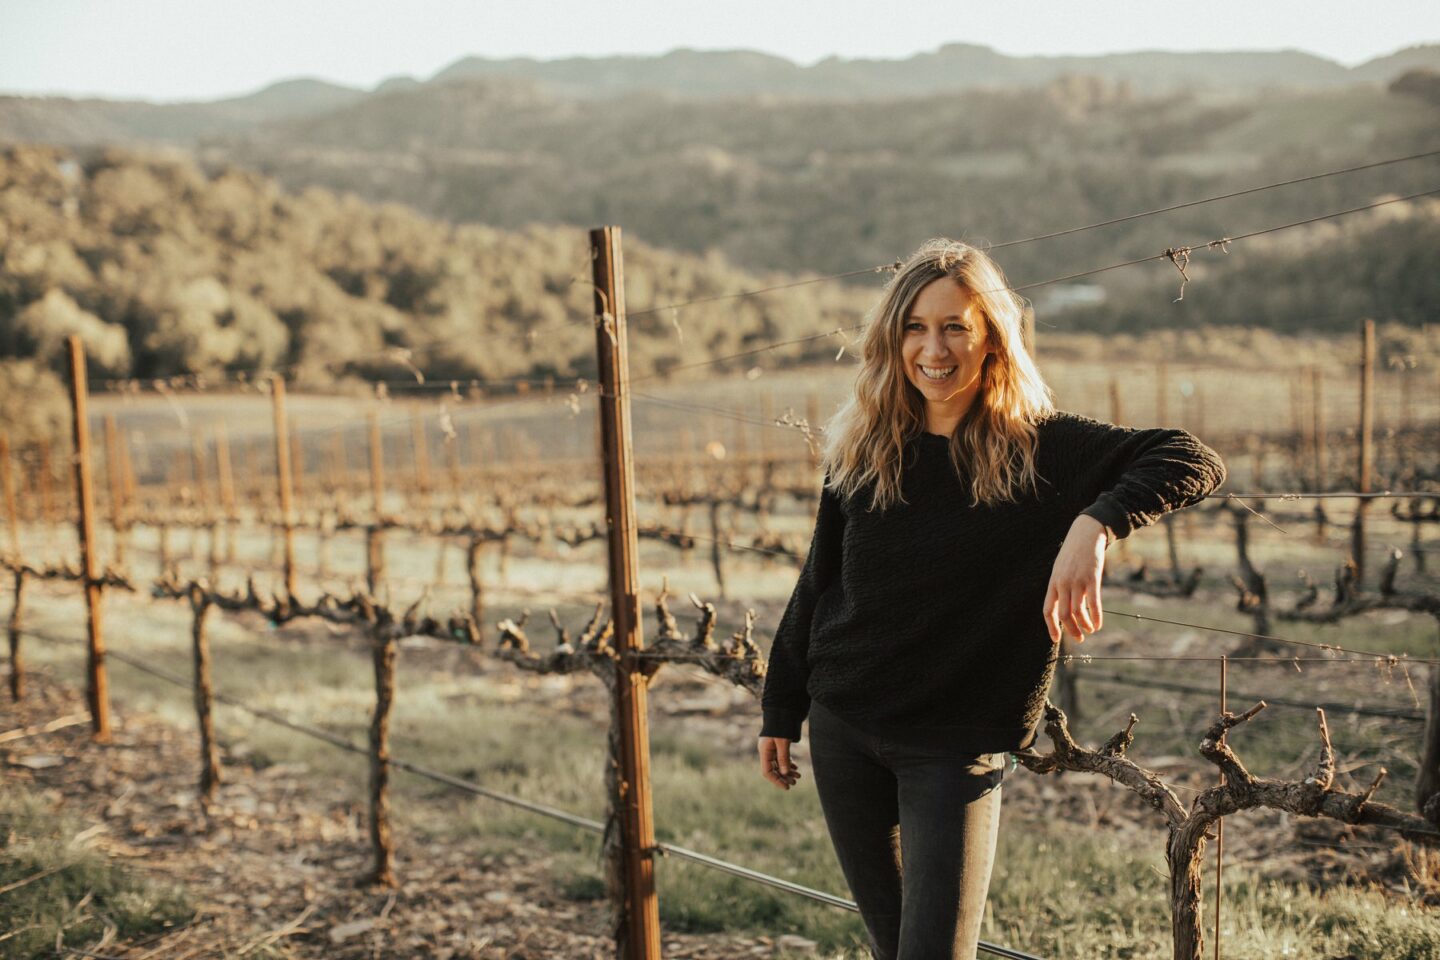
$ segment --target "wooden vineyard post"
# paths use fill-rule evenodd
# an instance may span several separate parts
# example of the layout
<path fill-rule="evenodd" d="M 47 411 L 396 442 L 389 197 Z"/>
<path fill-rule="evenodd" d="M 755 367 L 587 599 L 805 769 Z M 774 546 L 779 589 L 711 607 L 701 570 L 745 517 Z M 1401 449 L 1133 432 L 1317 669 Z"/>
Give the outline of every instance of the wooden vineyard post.
<path fill-rule="evenodd" d="M 414 475 L 414 483 L 418 502 L 423 509 L 429 506 L 431 480 L 428 438 L 423 414 L 418 404 L 412 410 L 411 423 Z"/>
<path fill-rule="evenodd" d="M 1362 324 L 1360 382 L 1359 456 L 1357 493 L 1369 494 L 1373 467 L 1374 373 L 1375 340 L 1373 319 L 1365 319 Z M 1351 558 L 1356 570 L 1355 586 L 1358 590 L 1363 583 L 1365 568 L 1365 515 L 1370 501 L 1364 496 L 1357 498 L 1351 538 Z"/>
<path fill-rule="evenodd" d="M 367 590 L 372 597 L 376 595 L 384 578 L 383 510 L 384 488 L 383 442 L 377 412 L 372 410 L 369 416 L 369 447 L 373 518 L 366 530 Z"/>
<path fill-rule="evenodd" d="M 389 726 L 394 697 L 395 669 L 397 643 L 392 623 L 375 623 L 371 633 L 372 652 L 376 689 L 376 703 L 370 731 L 370 770 L 371 804 L 370 830 L 375 859 L 373 871 L 368 879 L 374 884 L 394 888 L 397 884 L 393 868 L 394 858 L 394 842 L 389 813 Z"/>
<path fill-rule="evenodd" d="M 292 483 L 288 423 L 285 408 L 285 387 L 283 377 L 276 375 L 271 378 L 274 421 L 277 487 L 283 530 L 284 556 L 283 563 L 286 600 L 294 601 L 296 594 L 296 580 L 292 502 Z"/>
<path fill-rule="evenodd" d="M 1168 364 L 1161 360 L 1156 366 L 1155 421 L 1157 426 L 1164 427 L 1169 426 L 1169 412 L 1168 408 L 1169 388 Z M 1175 518 L 1170 512 L 1161 516 L 1161 523 L 1164 529 L 1171 568 L 1171 579 L 1175 582 L 1180 582 L 1183 578 L 1178 557 L 1177 533 L 1175 529 Z"/>
<path fill-rule="evenodd" d="M 119 455 L 119 444 L 117 423 L 113 414 L 107 414 L 104 419 L 104 433 L 105 457 L 108 491 L 108 502 L 114 545 L 114 561 L 117 567 L 125 564 L 124 538 L 124 523 L 123 508 L 124 504 L 123 479 Z"/>
<path fill-rule="evenodd" d="M 82 557 L 83 585 L 87 602 L 88 678 L 87 694 L 94 738 L 105 743 L 111 736 L 102 618 L 91 467 L 86 366 L 83 343 L 77 334 L 68 337 L 68 347 L 74 454 L 74 471 L 78 509 L 78 528 Z"/>
<path fill-rule="evenodd" d="M 130 453 L 130 436 L 128 430 L 119 444 L 119 453 L 123 487 L 122 497 L 125 504 L 130 507 L 139 503 L 139 491 L 133 463 Z M 127 515 L 126 535 L 128 539 L 131 534 L 131 528 Z"/>
<path fill-rule="evenodd" d="M 18 565 L 13 572 L 13 603 L 7 629 L 11 671 L 9 683 L 12 700 L 17 702 L 24 697 L 24 669 L 21 654 L 21 645 L 23 609 L 23 595 L 25 580 L 24 568 Z"/>
<path fill-rule="evenodd" d="M 348 496 L 350 492 L 350 477 L 343 431 L 337 430 L 332 433 L 331 449 L 327 466 L 329 481 L 329 494 L 335 497 Z"/>
<path fill-rule="evenodd" d="M 724 576 L 722 542 L 724 538 L 721 526 L 720 513 L 722 504 L 717 500 L 711 500 L 708 505 L 708 511 L 710 523 L 710 532 L 711 562 L 716 581 L 718 594 L 722 600 L 726 598 L 726 586 Z"/>
<path fill-rule="evenodd" d="M 194 678 L 194 698 L 199 732 L 202 767 L 199 788 L 202 804 L 207 807 L 213 802 L 216 791 L 222 779 L 218 747 L 214 733 L 212 704 L 211 665 L 206 620 L 211 604 L 209 599 L 199 587 L 192 584 L 189 597 L 193 617 L 192 626 L 192 643 Z"/>
<path fill-rule="evenodd" d="M 226 562 L 234 563 L 236 555 L 236 538 L 234 526 L 237 516 L 236 491 L 232 468 L 228 438 L 222 423 L 217 426 L 215 435 L 216 465 L 221 512 L 226 534 L 224 556 Z"/>
<path fill-rule="evenodd" d="M 54 497 L 52 491 L 53 468 L 50 443 L 48 439 L 42 439 L 39 443 L 39 455 L 37 481 L 42 517 L 45 524 L 52 524 L 56 522 Z"/>
<path fill-rule="evenodd" d="M 18 559 L 20 550 L 18 509 L 12 467 L 12 460 L 9 448 L 8 435 L 0 434 L 0 485 L 3 485 L 3 493 L 6 509 L 10 552 Z"/>
<path fill-rule="evenodd" d="M 1221 913 L 1223 898 L 1224 817 L 1218 817 L 1215 822 L 1216 852 L 1216 881 L 1214 931 L 1214 959 L 1220 960 L 1221 924 Z M 1228 710 L 1228 657 L 1222 655 L 1220 660 L 1219 705 L 1220 716 L 1224 716 Z M 1219 783 L 1222 788 L 1227 784 L 1227 776 L 1222 768 L 1219 777 Z M 1224 741 L 1224 733 L 1220 740 Z"/>
<path fill-rule="evenodd" d="M 650 787 L 647 707 L 648 676 L 635 655 L 643 649 L 643 630 L 638 597 L 639 576 L 631 446 L 631 427 L 621 231 L 617 226 L 592 229 L 589 234 L 595 294 L 595 328 L 600 381 L 599 420 L 604 471 L 611 602 L 619 661 L 615 680 L 613 729 L 617 734 L 619 781 L 610 795 L 611 815 L 618 820 L 620 845 L 610 861 L 612 871 L 618 866 L 619 891 L 623 898 L 615 925 L 617 956 L 631 960 L 657 960 L 661 956 L 658 905 L 655 887 L 653 813 Z"/>
<path fill-rule="evenodd" d="M 1325 493 L 1328 482 L 1327 469 L 1326 421 L 1324 408 L 1323 379 L 1321 370 L 1317 367 L 1312 367 L 1311 374 L 1312 414 L 1312 430 L 1314 442 L 1314 490 L 1318 493 Z M 1314 511 L 1317 527 L 1316 535 L 1320 538 L 1324 537 L 1326 524 L 1328 520 L 1323 504 L 1324 500 L 1317 499 Z"/>
<path fill-rule="evenodd" d="M 481 560 L 484 541 L 480 535 L 472 535 L 468 541 L 466 555 L 466 568 L 471 594 L 471 618 L 479 628 L 483 623 L 484 606 L 483 585 L 481 575 Z"/>
<path fill-rule="evenodd" d="M 205 456 L 205 448 L 203 436 L 197 430 L 192 436 L 192 447 L 193 469 L 197 501 L 201 511 L 201 519 L 208 531 L 208 565 L 209 575 L 212 581 L 218 578 L 221 556 L 220 530 L 221 524 L 219 516 L 212 504 L 209 487 L 209 479 Z"/>
<path fill-rule="evenodd" d="M 293 488 L 293 496 L 304 502 L 305 463 L 303 446 L 298 432 L 290 432 L 291 469 Z M 290 424 L 287 423 L 287 431 Z"/>
<path fill-rule="evenodd" d="M 459 508 L 461 501 L 462 473 L 460 457 L 460 450 L 458 437 L 453 433 L 445 438 L 445 447 L 447 460 L 448 482 L 450 490 L 452 506 Z"/>

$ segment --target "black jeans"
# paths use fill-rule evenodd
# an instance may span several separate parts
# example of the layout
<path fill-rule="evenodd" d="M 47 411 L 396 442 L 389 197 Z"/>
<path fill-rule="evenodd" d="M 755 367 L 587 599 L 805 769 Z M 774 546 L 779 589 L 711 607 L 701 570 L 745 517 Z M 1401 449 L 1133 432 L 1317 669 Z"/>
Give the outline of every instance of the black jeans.
<path fill-rule="evenodd" d="M 819 798 L 835 850 L 870 937 L 873 955 L 880 960 L 971 960 L 975 955 L 997 840 L 1005 753 L 977 754 L 918 747 L 861 732 L 813 700 L 810 713 L 810 758 Z"/>

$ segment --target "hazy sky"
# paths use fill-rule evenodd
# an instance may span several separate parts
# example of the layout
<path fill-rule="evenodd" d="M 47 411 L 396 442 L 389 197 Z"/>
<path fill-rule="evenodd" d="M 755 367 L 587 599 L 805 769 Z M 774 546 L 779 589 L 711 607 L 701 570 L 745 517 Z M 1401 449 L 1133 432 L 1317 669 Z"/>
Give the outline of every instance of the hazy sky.
<path fill-rule="evenodd" d="M 764 50 L 807 64 L 827 56 L 900 58 L 950 42 L 979 43 L 1012 54 L 1084 54 L 1151 49 L 1184 51 L 1301 49 L 1350 65 L 1418 43 L 1440 42 L 1440 3 L 1435 0 L 1210 0 L 1202 4 L 1157 3 L 1152 0 L 991 0 L 984 2 L 905 0 L 886 5 L 869 0 L 705 0 L 627 0 L 621 4 L 498 0 L 19 0 L 0 0 L 0 92 L 161 99 L 204 99 L 249 92 L 279 79 L 311 75 L 367 89 L 388 76 L 407 73 L 424 79 L 463 55 L 555 57 L 661 53 L 677 47 Z"/>

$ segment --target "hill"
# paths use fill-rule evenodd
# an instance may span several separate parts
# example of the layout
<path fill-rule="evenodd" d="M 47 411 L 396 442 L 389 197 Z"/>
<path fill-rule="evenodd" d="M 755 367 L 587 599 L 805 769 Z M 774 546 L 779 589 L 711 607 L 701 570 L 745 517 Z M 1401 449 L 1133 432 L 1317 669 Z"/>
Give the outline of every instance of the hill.
<path fill-rule="evenodd" d="M 427 79 L 389 77 L 369 92 L 313 78 L 291 78 L 241 98 L 164 104 L 55 97 L 0 96 L 0 142 L 41 142 L 70 145 L 148 142 L 190 143 L 203 136 L 238 131 L 274 120 L 317 113 L 397 91 L 484 79 L 530 83 L 548 94 L 565 99 L 593 100 L 631 94 L 686 100 L 747 97 L 832 101 L 887 100 L 991 90 L 1036 90 L 1078 76 L 1152 97 L 1185 95 L 1246 97 L 1269 91 L 1319 92 L 1360 85 L 1378 89 L 1413 69 L 1440 70 L 1440 44 L 1419 45 L 1349 68 L 1325 58 L 1295 50 L 1185 53 L 1146 51 L 1093 56 L 1010 56 L 981 45 L 954 43 L 896 60 L 828 58 L 806 67 L 775 55 L 746 50 L 705 51 L 678 49 L 662 55 L 555 59 L 463 57 Z"/>
<path fill-rule="evenodd" d="M 663 247 L 700 253 L 714 248 L 745 268 L 841 272 L 894 260 L 927 236 L 954 235 L 997 243 L 1115 218 L 1191 199 L 1440 147 L 1437 107 L 1422 97 L 1380 88 L 1354 87 L 1321 94 L 1276 92 L 1247 98 L 1141 97 L 1119 85 L 1071 77 L 1040 90 L 1011 90 L 844 102 L 747 98 L 680 101 L 637 92 L 608 100 L 600 124 L 593 107 L 519 80 L 480 80 L 398 90 L 322 115 L 203 142 L 203 161 L 260 169 L 294 190 L 317 184 L 410 206 L 437 218 L 517 229 L 534 222 L 588 226 L 613 221 Z M 1383 193 L 1411 193 L 1440 186 L 1440 162 L 1431 159 L 1254 195 L 1054 241 L 1008 247 L 1001 258 L 1014 281 L 1025 283 L 1162 251 L 1169 246 L 1254 230 L 1364 203 Z"/>
<path fill-rule="evenodd" d="M 51 373 L 62 371 L 65 335 L 84 335 L 94 375 L 113 378 L 223 377 L 283 370 L 305 387 L 332 386 L 351 376 L 404 378 L 421 369 L 429 382 L 454 380 L 492 392 L 514 390 L 513 378 L 595 377 L 590 264 L 583 230 L 534 226 L 518 232 L 434 222 L 396 205 L 375 205 L 315 188 L 288 195 L 268 178 L 236 169 L 208 176 L 186 157 L 142 155 L 114 148 L 88 155 L 39 146 L 0 150 L 0 358 L 0 394 L 21 404 L 57 389 Z M 630 364 L 637 376 L 767 342 L 857 323 L 866 297 L 852 287 L 816 283 L 774 298 L 697 305 L 680 317 L 667 312 L 638 317 L 631 323 Z M 732 292 L 794 278 L 740 271 L 718 256 L 698 257 L 664 252 L 632 238 L 625 243 L 628 297 L 636 307 Z M 779 360 L 834 354 L 835 344 L 821 340 L 775 351 Z"/>

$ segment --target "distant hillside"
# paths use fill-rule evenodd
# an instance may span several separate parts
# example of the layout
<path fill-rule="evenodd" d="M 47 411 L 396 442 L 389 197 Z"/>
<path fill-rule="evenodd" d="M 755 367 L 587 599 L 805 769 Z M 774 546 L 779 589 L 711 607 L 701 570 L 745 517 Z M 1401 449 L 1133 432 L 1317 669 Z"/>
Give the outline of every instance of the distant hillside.
<path fill-rule="evenodd" d="M 0 150 L 0 357 L 60 371 L 65 335 L 85 336 L 93 369 L 105 376 L 149 378 L 285 370 L 306 384 L 326 386 L 351 374 L 404 377 L 417 368 L 433 381 L 454 379 L 507 392 L 507 378 L 596 376 L 587 236 L 580 229 L 533 227 L 518 233 L 432 222 L 398 206 L 375 206 L 317 189 L 290 196 L 264 177 L 231 169 L 209 178 L 188 161 L 111 151 L 77 156 L 48 147 Z M 767 342 L 858 323 L 865 297 L 853 288 L 819 283 L 774 300 L 749 299 L 639 317 L 631 324 L 630 363 L 637 376 Z M 632 238 L 625 243 L 629 296 L 636 307 L 733 292 L 792 278 L 737 271 L 717 256 L 702 258 L 665 253 Z M 775 351 L 777 362 L 834 354 L 836 343 L 820 341 Z"/>
<path fill-rule="evenodd" d="M 1313 90 L 1360 82 L 1385 83 L 1391 78 L 1381 66 L 1362 77 L 1334 61 L 1297 51 L 1188 53 L 1146 52 L 1089 56 L 1010 56 L 980 45 L 951 44 L 901 60 L 827 58 L 807 68 L 777 56 L 748 51 L 701 51 L 681 49 L 656 57 L 575 58 L 556 60 L 465 58 L 436 73 L 435 82 L 482 77 L 531 79 L 558 95 L 589 98 L 643 92 L 695 97 L 730 97 L 756 94 L 825 99 L 853 99 L 925 96 L 979 89 L 1020 89 L 1042 87 L 1064 76 L 1080 74 L 1115 83 L 1128 83 L 1151 94 L 1197 91 L 1255 92 L 1267 88 Z M 1440 48 L 1431 48 L 1429 64 L 1440 63 Z"/>
<path fill-rule="evenodd" d="M 336 109 L 366 98 L 367 92 L 313 79 L 298 79 L 278 82 L 250 95 L 214 101 L 158 104 L 141 101 L 0 96 L 0 143 L 46 143 L 57 145 L 138 144 L 150 143 L 188 144 L 198 137 L 242 130 L 267 123 Z"/>
<path fill-rule="evenodd" d="M 1136 211 L 1382 158 L 1440 149 L 1440 112 L 1422 97 L 1368 87 L 1218 100 L 1190 95 L 1143 97 L 1120 85 L 1072 76 L 1039 90 L 976 92 L 887 101 L 675 100 L 635 93 L 606 102 L 601 117 L 581 102 L 513 78 L 419 86 L 372 98 L 326 114 L 205 141 L 203 161 L 262 170 L 293 189 L 319 185 L 406 204 L 437 218 L 515 228 L 538 222 L 585 227 L 611 221 L 660 246 L 699 253 L 714 248 L 745 268 L 841 272 L 893 260 L 927 236 L 945 234 L 1001 242 L 1119 217 Z M 1411 193 L 1440 185 L 1440 161 L 1431 159 L 1269 192 L 1078 236 L 1007 248 L 1000 259 L 1019 283 L 1158 252 L 1191 239 L 1230 235 L 1365 202 L 1380 192 Z"/>
<path fill-rule="evenodd" d="M 1411 69 L 1440 69 L 1440 45 L 1418 45 L 1352 68 L 1301 51 L 1176 53 L 1156 51 L 1090 56 L 1009 56 L 984 46 L 956 43 L 898 60 L 828 58 L 808 67 L 780 57 L 748 50 L 715 51 L 677 50 L 658 56 L 621 56 L 551 60 L 462 58 L 424 81 L 409 77 L 390 77 L 368 92 L 313 79 L 289 79 L 242 98 L 210 102 L 159 104 L 61 98 L 0 97 L 0 142 L 43 142 L 74 145 L 155 141 L 184 143 L 203 136 L 236 131 L 273 120 L 325 111 L 398 90 L 483 79 L 530 82 L 551 96 L 586 100 L 636 94 L 689 99 L 752 97 L 836 101 L 926 97 L 980 90 L 1036 90 L 1072 77 L 1085 77 L 1150 98 L 1181 94 L 1249 96 L 1269 91 L 1316 92 L 1360 84 L 1380 88 Z"/>

